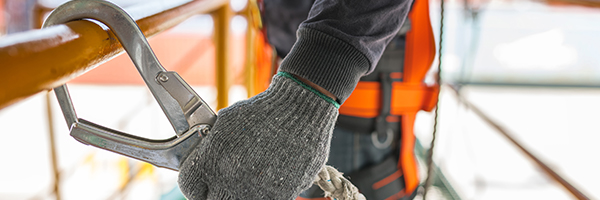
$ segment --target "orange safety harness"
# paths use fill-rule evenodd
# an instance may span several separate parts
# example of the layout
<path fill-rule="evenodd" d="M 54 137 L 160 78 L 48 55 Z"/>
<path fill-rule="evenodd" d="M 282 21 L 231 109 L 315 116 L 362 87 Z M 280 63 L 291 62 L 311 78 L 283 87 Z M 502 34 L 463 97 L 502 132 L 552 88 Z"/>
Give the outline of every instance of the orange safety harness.
<path fill-rule="evenodd" d="M 389 73 L 390 79 L 400 79 L 403 81 L 393 81 L 391 84 L 391 102 L 389 112 L 389 116 L 386 117 L 386 121 L 391 122 L 391 121 L 401 119 L 401 139 L 398 167 L 401 171 L 403 175 L 405 184 L 405 190 L 398 195 L 410 194 L 418 187 L 419 183 L 417 164 L 414 152 L 415 138 L 413 130 L 417 112 L 421 110 L 430 111 L 434 108 L 437 102 L 439 85 L 428 86 L 423 82 L 425 75 L 432 65 L 435 55 L 435 47 L 433 33 L 429 16 L 429 5 L 428 0 L 415 0 L 413 7 L 408 16 L 411 23 L 411 29 L 406 35 L 406 43 L 403 73 Z M 364 118 L 374 118 L 380 115 L 383 99 L 381 83 L 372 81 L 360 81 L 352 94 L 340 108 L 340 115 L 345 115 Z M 399 178 L 398 172 L 383 180 Z"/>
<path fill-rule="evenodd" d="M 252 77 L 249 81 L 250 85 L 249 92 L 249 96 L 254 96 L 266 90 L 270 84 L 271 79 L 276 73 L 278 67 L 276 61 L 277 56 L 274 48 L 268 42 L 265 24 L 262 22 L 261 15 L 261 11 L 264 10 L 263 5 L 263 0 L 251 0 L 249 4 L 248 14 L 251 18 L 249 25 L 253 28 L 247 30 L 252 33 L 252 37 L 246 39 L 253 43 L 253 45 L 248 43 L 254 49 L 249 49 L 255 55 L 248 55 L 247 59 L 251 59 L 250 65 L 252 65 L 246 73 L 250 73 Z"/>

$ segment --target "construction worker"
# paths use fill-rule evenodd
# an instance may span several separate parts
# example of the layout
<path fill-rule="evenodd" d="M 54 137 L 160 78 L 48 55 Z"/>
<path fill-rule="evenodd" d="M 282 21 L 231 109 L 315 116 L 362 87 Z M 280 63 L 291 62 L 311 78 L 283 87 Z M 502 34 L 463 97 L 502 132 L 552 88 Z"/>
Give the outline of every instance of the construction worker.
<path fill-rule="evenodd" d="M 407 72 L 406 78 L 424 77 L 423 69 L 427 70 L 431 64 L 434 53 L 433 39 L 428 17 L 428 6 L 426 1 L 422 1 L 411 10 L 412 20 L 422 26 L 411 27 L 410 20 L 403 25 L 386 48 L 374 71 L 360 79 L 359 85 L 354 94 L 350 96 L 346 104 L 340 108 L 340 114 L 333 133 L 330 156 L 327 163 L 349 176 L 351 180 L 367 198 L 372 200 L 395 199 L 412 199 L 416 194 L 416 187 L 419 183 L 413 151 L 414 140 L 406 137 L 414 137 L 412 130 L 414 116 L 399 115 L 398 111 L 414 111 L 410 115 L 423 108 L 420 102 L 407 105 L 406 101 L 392 101 L 392 94 L 398 95 L 407 91 L 401 91 L 397 85 L 403 81 L 403 71 L 408 67 L 407 71 L 418 71 L 414 73 Z M 274 0 L 265 2 L 263 14 L 269 41 L 276 49 L 279 56 L 283 58 L 288 54 L 296 38 L 295 33 L 299 24 L 308 16 L 313 0 L 297 1 Z M 412 28 L 411 45 L 415 43 L 415 31 L 420 33 L 422 37 L 416 38 L 421 45 L 428 48 L 414 52 L 405 53 L 407 34 Z M 316 199 L 323 199 L 324 192 L 315 185 L 300 195 L 299 200 Z M 427 93 L 422 93 L 415 95 L 402 95 L 402 98 L 412 98 L 416 101 L 424 99 L 419 97 Z M 416 19 L 415 14 L 420 11 L 426 19 Z M 414 86 L 420 87 L 422 80 L 412 80 Z M 402 107 L 405 109 L 393 109 L 397 112 L 392 115 L 392 104 L 396 104 L 394 108 Z M 405 67 L 405 56 L 413 62 Z M 425 63 L 415 65 L 413 60 L 421 60 Z M 418 58 L 414 59 L 414 53 L 425 54 Z M 404 124 L 400 123 L 402 117 L 406 118 Z M 399 19 L 405 19 L 403 15 L 395 17 Z M 415 87 L 403 88 L 414 91 Z M 400 142 L 404 136 L 404 144 Z M 400 150 L 401 145 L 406 147 Z M 402 150 L 404 155 L 399 155 Z M 365 87 L 376 85 L 376 87 Z M 426 87 L 422 89 L 432 89 Z"/>
<path fill-rule="evenodd" d="M 310 190 L 297 197 L 311 186 L 317 174 L 324 167 L 331 149 L 333 155 L 328 162 L 343 172 L 359 172 L 356 177 L 364 177 L 365 183 L 370 181 L 364 170 L 371 172 L 389 168 L 381 165 L 391 162 L 390 175 L 385 174 L 386 181 L 376 180 L 381 187 L 394 187 L 396 199 L 414 197 L 415 186 L 412 182 L 410 191 L 403 189 L 409 184 L 402 180 L 390 178 L 398 174 L 398 155 L 392 154 L 398 140 L 399 125 L 398 121 L 386 119 L 367 118 L 367 125 L 359 125 L 358 130 L 348 130 L 352 126 L 334 128 L 339 114 L 338 108 L 348 99 L 362 77 L 371 78 L 378 81 L 396 79 L 395 71 L 380 66 L 381 70 L 373 75 L 374 70 L 388 43 L 398 34 L 411 6 L 412 0 L 385 0 L 371 1 L 349 0 L 316 0 L 314 4 L 301 1 L 287 1 L 276 0 L 264 2 L 267 10 L 271 5 L 289 5 L 276 8 L 285 13 L 287 8 L 311 8 L 309 12 L 296 31 L 293 23 L 297 18 L 272 18 L 277 21 L 290 20 L 284 26 L 292 27 L 291 33 L 297 33 L 297 37 L 289 52 L 269 35 L 279 54 L 285 56 L 268 89 L 264 92 L 219 111 L 219 117 L 211 132 L 182 164 L 179 177 L 179 185 L 184 195 L 189 199 L 291 199 L 311 197 Z M 395 37 L 390 53 L 403 48 L 403 37 Z M 354 152 L 354 143 L 361 143 L 371 142 Z M 270 21 L 266 10 L 267 27 L 276 25 Z M 352 123 L 352 118 L 344 119 L 340 118 L 340 122 Z M 359 136 L 354 132 L 369 132 Z M 389 60 L 395 56 L 389 53 Z"/>

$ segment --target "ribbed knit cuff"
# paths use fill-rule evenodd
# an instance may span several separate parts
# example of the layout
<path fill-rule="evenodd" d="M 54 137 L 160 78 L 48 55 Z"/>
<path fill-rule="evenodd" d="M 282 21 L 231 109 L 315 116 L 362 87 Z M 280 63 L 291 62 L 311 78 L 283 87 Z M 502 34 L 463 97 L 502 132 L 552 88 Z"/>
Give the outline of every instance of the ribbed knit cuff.
<path fill-rule="evenodd" d="M 314 93 L 326 101 L 332 104 L 337 108 L 341 107 L 340 106 L 340 104 L 336 101 L 334 100 L 330 97 L 326 95 L 314 88 L 303 82 L 287 72 L 280 72 L 276 75 L 279 76 L 286 77 L 292 80 L 297 83 L 304 88 Z"/>
<path fill-rule="evenodd" d="M 290 52 L 283 61 L 279 70 L 293 74 L 304 78 L 318 85 L 336 96 L 340 104 L 344 102 L 350 95 L 356 86 L 361 76 L 368 71 L 370 64 L 366 56 L 349 44 L 341 40 L 329 35 L 316 30 L 304 27 L 300 27 L 298 31 L 298 39 Z"/>

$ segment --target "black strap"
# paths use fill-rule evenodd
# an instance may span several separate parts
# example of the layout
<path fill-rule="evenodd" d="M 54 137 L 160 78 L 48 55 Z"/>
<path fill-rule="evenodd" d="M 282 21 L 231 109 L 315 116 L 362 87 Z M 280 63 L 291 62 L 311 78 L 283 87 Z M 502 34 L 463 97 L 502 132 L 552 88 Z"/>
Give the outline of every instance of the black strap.
<path fill-rule="evenodd" d="M 389 129 L 388 124 L 386 119 L 389 115 L 390 117 L 391 103 L 392 85 L 392 81 L 389 73 L 380 73 L 380 77 L 381 95 L 381 108 L 380 113 L 376 120 L 376 130 L 379 137 L 383 137 L 387 135 L 387 130 Z"/>

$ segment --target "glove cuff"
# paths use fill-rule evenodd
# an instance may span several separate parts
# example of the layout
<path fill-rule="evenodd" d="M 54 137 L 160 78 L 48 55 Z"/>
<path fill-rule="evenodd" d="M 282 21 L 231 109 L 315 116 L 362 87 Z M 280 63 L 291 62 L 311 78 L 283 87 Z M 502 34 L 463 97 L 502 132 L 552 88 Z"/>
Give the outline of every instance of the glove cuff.
<path fill-rule="evenodd" d="M 291 51 L 282 62 L 279 71 L 288 72 L 306 79 L 330 92 L 337 97 L 339 103 L 343 103 L 350 95 L 356 86 L 361 76 L 367 72 L 371 64 L 365 55 L 351 45 L 337 38 L 317 30 L 305 27 L 301 27 L 298 31 L 298 39 Z"/>
<path fill-rule="evenodd" d="M 288 78 L 292 80 L 304 88 L 312 92 L 323 99 L 327 102 L 331 103 L 333 105 L 337 108 L 339 109 L 340 105 L 337 101 L 319 91 L 305 83 L 299 80 L 291 74 L 287 72 L 277 72 L 279 73 L 275 75 L 278 76 L 280 76 Z"/>

